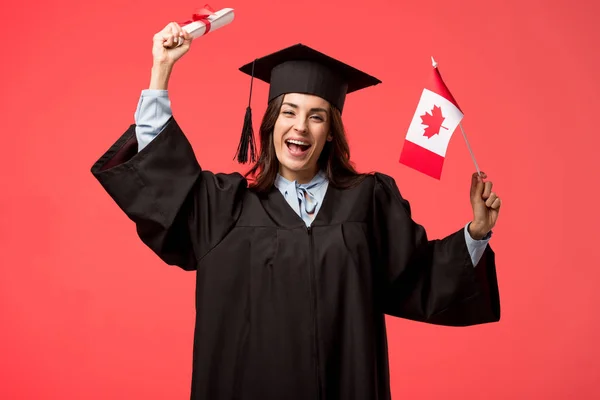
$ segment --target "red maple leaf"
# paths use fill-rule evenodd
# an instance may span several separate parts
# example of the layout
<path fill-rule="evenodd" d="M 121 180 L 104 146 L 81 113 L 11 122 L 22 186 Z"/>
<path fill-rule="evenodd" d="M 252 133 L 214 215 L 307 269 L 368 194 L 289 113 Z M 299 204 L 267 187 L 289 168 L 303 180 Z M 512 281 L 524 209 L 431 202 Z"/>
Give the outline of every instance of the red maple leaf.
<path fill-rule="evenodd" d="M 445 119 L 442 114 L 441 107 L 434 105 L 432 110 L 420 116 L 422 121 L 422 125 L 427 126 L 423 134 L 429 138 L 436 134 L 440 135 L 439 134 L 441 128 L 448 129 L 448 128 L 441 126 Z"/>

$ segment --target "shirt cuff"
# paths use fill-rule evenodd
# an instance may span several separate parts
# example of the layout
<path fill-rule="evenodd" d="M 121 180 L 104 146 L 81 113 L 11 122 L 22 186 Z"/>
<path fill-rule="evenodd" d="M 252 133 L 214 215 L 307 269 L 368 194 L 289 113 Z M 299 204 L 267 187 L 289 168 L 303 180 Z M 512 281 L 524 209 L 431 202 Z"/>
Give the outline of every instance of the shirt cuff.
<path fill-rule="evenodd" d="M 479 240 L 473 239 L 470 234 L 468 230 L 469 223 L 467 223 L 464 229 L 464 233 L 467 247 L 472 260 L 473 266 L 476 266 L 479 262 L 483 254 L 492 235 L 492 230 L 483 238 Z"/>
<path fill-rule="evenodd" d="M 144 97 L 168 97 L 168 90 L 164 89 L 143 89 L 141 92 L 141 96 Z"/>

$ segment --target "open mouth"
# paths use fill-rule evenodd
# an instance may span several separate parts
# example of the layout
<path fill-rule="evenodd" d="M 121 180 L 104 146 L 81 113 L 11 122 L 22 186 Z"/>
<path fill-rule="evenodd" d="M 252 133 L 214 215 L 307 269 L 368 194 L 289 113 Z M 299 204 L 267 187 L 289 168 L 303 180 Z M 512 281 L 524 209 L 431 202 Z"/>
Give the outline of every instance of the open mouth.
<path fill-rule="evenodd" d="M 292 139 L 289 139 L 285 141 L 285 142 L 291 154 L 299 156 L 305 154 L 311 146 L 312 145 L 304 141 Z"/>

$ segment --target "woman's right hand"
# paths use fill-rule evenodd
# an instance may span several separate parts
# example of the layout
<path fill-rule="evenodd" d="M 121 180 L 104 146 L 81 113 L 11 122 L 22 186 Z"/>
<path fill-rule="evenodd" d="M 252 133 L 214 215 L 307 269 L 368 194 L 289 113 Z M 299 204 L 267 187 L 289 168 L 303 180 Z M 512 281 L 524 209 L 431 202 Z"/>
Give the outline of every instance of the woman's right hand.
<path fill-rule="evenodd" d="M 176 61 L 189 51 L 192 40 L 192 36 L 186 31 L 182 29 L 180 25 L 175 22 L 171 22 L 160 31 L 154 35 L 152 52 L 153 56 L 154 64 L 173 66 Z M 183 44 L 176 48 L 179 38 L 183 39 Z"/>

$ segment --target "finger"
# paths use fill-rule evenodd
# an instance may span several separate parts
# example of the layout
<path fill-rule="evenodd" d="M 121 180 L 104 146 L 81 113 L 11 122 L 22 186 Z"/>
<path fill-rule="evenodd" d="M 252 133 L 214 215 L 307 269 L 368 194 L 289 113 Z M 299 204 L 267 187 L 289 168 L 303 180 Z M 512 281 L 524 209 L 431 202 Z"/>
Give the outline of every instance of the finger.
<path fill-rule="evenodd" d="M 191 35 L 186 31 L 184 29 L 180 29 L 182 30 L 178 33 L 174 39 L 175 46 L 178 47 L 191 44 L 192 39 L 193 39 Z"/>
<path fill-rule="evenodd" d="M 499 210 L 501 206 L 501 200 L 498 196 L 491 205 L 490 208 L 494 209 L 495 210 Z"/>
<path fill-rule="evenodd" d="M 184 30 L 183 31 L 183 37 L 184 44 L 190 45 L 193 39 L 192 35 L 191 34 Z"/>
<path fill-rule="evenodd" d="M 169 37 L 172 37 L 176 32 L 176 28 L 173 22 L 170 22 L 161 33 L 164 41 L 167 41 Z"/>
<path fill-rule="evenodd" d="M 169 39 L 169 48 L 173 48 L 177 47 L 178 43 L 178 41 L 177 37 L 173 36 Z"/>
<path fill-rule="evenodd" d="M 478 173 L 474 173 L 472 176 L 471 188 L 470 192 L 471 196 L 471 198 L 476 199 L 480 199 L 483 191 L 484 185 L 483 181 L 481 177 Z"/>
<path fill-rule="evenodd" d="M 171 29 L 171 33 L 176 36 L 178 36 L 180 31 L 181 31 L 181 27 L 178 23 L 174 22 L 172 22 L 169 24 Z"/>
<path fill-rule="evenodd" d="M 487 199 L 485 203 L 487 207 L 491 207 L 495 200 L 498 198 L 496 194 L 492 192 L 488 198 Z"/>
<path fill-rule="evenodd" d="M 175 26 L 174 27 L 174 35 L 176 38 L 176 39 L 183 36 L 182 33 L 183 31 L 181 27 L 177 25 Z"/>
<path fill-rule="evenodd" d="M 163 36 L 163 41 L 164 39 L 163 46 L 168 48 L 172 47 L 173 43 L 173 37 L 170 33 L 169 35 Z"/>
<path fill-rule="evenodd" d="M 492 190 L 493 184 L 491 181 L 487 181 L 484 185 L 484 188 L 482 196 L 483 199 L 488 199 L 490 195 Z"/>
<path fill-rule="evenodd" d="M 169 47 L 176 47 L 178 43 L 179 39 L 179 36 L 173 32 L 166 37 L 166 43 L 168 43 Z"/>

